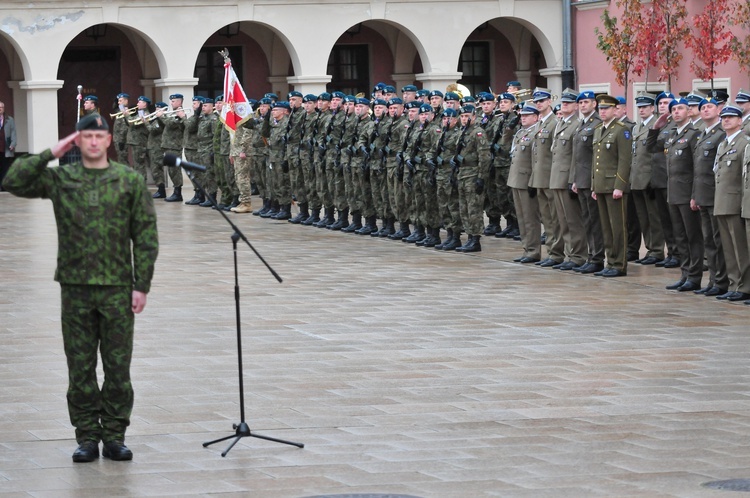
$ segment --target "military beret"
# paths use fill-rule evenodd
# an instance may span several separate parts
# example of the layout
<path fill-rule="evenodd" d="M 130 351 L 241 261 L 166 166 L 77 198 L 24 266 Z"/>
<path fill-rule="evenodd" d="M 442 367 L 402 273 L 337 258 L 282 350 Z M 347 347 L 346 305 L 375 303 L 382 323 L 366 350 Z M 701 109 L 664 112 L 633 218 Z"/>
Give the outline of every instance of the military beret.
<path fill-rule="evenodd" d="M 147 104 L 151 104 L 151 99 L 145 96 L 139 96 L 137 100 L 142 102 L 146 102 Z"/>
<path fill-rule="evenodd" d="M 580 102 L 582 100 L 596 100 L 596 96 L 594 92 L 589 90 L 585 91 L 581 91 L 576 100 L 576 102 Z"/>
<path fill-rule="evenodd" d="M 509 100 L 515 102 L 516 98 L 513 94 L 508 92 L 505 92 L 498 95 L 497 100 L 498 102 L 502 100 Z"/>
<path fill-rule="evenodd" d="M 472 96 L 466 96 L 459 101 L 461 105 L 472 104 L 472 105 L 476 103 L 476 101 L 474 97 Z"/>
<path fill-rule="evenodd" d="M 742 118 L 743 114 L 742 110 L 734 105 L 729 104 L 723 107 L 720 113 L 720 117 L 734 116 Z"/>
<path fill-rule="evenodd" d="M 429 97 L 432 97 L 437 96 L 442 98 L 443 97 L 443 93 L 438 90 L 433 90 L 429 92 Z"/>
<path fill-rule="evenodd" d="M 288 100 L 292 98 L 293 97 L 298 97 L 302 98 L 303 96 L 304 95 L 300 92 L 295 90 L 288 92 Z"/>
<path fill-rule="evenodd" d="M 386 86 L 384 83 L 380 82 L 376 84 L 373 89 L 373 92 L 377 92 L 382 91 L 384 90 Z"/>
<path fill-rule="evenodd" d="M 376 106 L 380 105 L 385 106 L 386 106 L 387 108 L 388 104 L 385 99 L 375 99 L 372 103 Z"/>
<path fill-rule="evenodd" d="M 366 98 L 362 97 L 358 97 L 360 98 L 356 98 L 356 102 L 354 102 L 358 105 L 362 105 L 369 106 L 370 104 L 370 100 Z"/>
<path fill-rule="evenodd" d="M 736 96 L 735 101 L 737 103 L 745 103 L 750 102 L 750 92 L 748 92 L 742 89 L 740 89 Z"/>
<path fill-rule="evenodd" d="M 420 107 L 422 103 L 418 101 L 411 101 L 405 104 L 405 109 L 409 109 L 418 108 Z"/>
<path fill-rule="evenodd" d="M 655 104 L 658 105 L 659 101 L 663 99 L 674 99 L 675 97 L 672 93 L 668 92 L 661 92 L 656 96 L 655 100 Z"/>
<path fill-rule="evenodd" d="M 536 88 L 533 93 L 532 98 L 534 102 L 542 101 L 547 99 L 551 99 L 552 94 L 551 93 L 548 89 L 540 88 Z"/>
<path fill-rule="evenodd" d="M 84 97 L 83 100 L 86 101 L 98 102 L 98 97 L 94 95 L 88 95 Z"/>
<path fill-rule="evenodd" d="M 302 101 L 305 102 L 314 102 L 316 101 L 318 97 L 316 95 L 312 94 L 308 94 L 304 96 Z"/>
<path fill-rule="evenodd" d="M 728 101 L 729 97 L 728 93 L 722 90 L 711 90 L 713 91 L 709 92 L 709 96 L 716 100 L 720 103 L 724 103 Z"/>
<path fill-rule="evenodd" d="M 109 129 L 108 123 L 104 120 L 100 114 L 96 113 L 92 113 L 85 116 L 80 119 L 76 125 L 76 131 L 93 130 L 101 130 L 108 131 Z"/>
<path fill-rule="evenodd" d="M 278 95 L 277 95 L 274 93 L 269 92 L 269 93 L 264 94 L 264 98 L 268 98 L 275 101 L 278 100 Z"/>
<path fill-rule="evenodd" d="M 344 99 L 344 102 L 349 103 L 356 103 L 356 97 L 353 95 L 346 95 Z"/>
<path fill-rule="evenodd" d="M 527 103 L 520 109 L 519 114 L 524 115 L 537 114 L 537 116 L 540 112 L 536 106 L 532 103 Z"/>
<path fill-rule="evenodd" d="M 521 83 L 519 81 L 515 81 L 515 80 L 513 81 L 509 81 L 506 85 L 506 87 L 511 87 L 511 86 L 520 88 L 521 87 Z"/>
<path fill-rule="evenodd" d="M 278 101 L 273 104 L 273 108 L 282 108 L 284 109 L 291 110 L 291 107 L 288 101 Z"/>
<path fill-rule="evenodd" d="M 447 92 L 444 96 L 444 100 L 447 101 L 459 101 L 460 99 L 459 95 L 457 93 L 453 92 Z"/>
<path fill-rule="evenodd" d="M 434 109 L 428 104 L 422 104 L 419 108 L 419 112 L 420 114 L 434 112 Z"/>
<path fill-rule="evenodd" d="M 339 91 L 335 91 L 331 93 L 331 97 L 334 98 L 339 98 L 343 100 L 346 96 L 343 92 Z"/>
<path fill-rule="evenodd" d="M 214 100 L 210 98 L 205 97 L 202 99 L 202 103 L 205 104 L 214 104 Z"/>
<path fill-rule="evenodd" d="M 675 105 L 684 105 L 688 106 L 689 105 L 688 101 L 684 98 L 680 97 L 682 98 L 672 100 L 669 104 L 669 109 L 671 111 Z"/>
<path fill-rule="evenodd" d="M 224 99 L 224 95 L 222 94 L 215 97 L 215 101 L 217 102 L 222 101 L 223 103 Z"/>
<path fill-rule="evenodd" d="M 577 101 L 578 96 L 578 92 L 570 88 L 566 88 L 561 94 L 560 101 L 564 103 L 573 103 Z"/>
<path fill-rule="evenodd" d="M 627 102 L 624 96 L 617 96 L 616 98 L 618 102 L 618 105 L 626 105 L 627 103 Z"/>
<path fill-rule="evenodd" d="M 129 99 L 129 94 L 125 93 L 120 93 L 115 97 L 118 99 L 122 98 Z M 170 98 L 172 98 L 171 96 Z"/>
<path fill-rule="evenodd" d="M 254 107 L 258 104 L 258 100 L 254 99 L 250 98 L 252 99 L 248 99 L 248 104 L 253 107 Z"/>
<path fill-rule="evenodd" d="M 396 93 L 396 89 L 394 86 L 390 85 L 386 85 L 383 90 L 386 93 Z"/>
<path fill-rule="evenodd" d="M 414 85 L 406 85 L 400 90 L 403 92 L 417 92 L 418 88 Z"/>
<path fill-rule="evenodd" d="M 323 92 L 316 98 L 319 100 L 331 102 L 332 96 L 331 94 L 327 92 Z"/>
<path fill-rule="evenodd" d="M 395 105 L 403 105 L 403 101 L 401 98 L 395 97 L 388 100 L 387 104 L 389 107 Z"/>
<path fill-rule="evenodd" d="M 717 106 L 721 104 L 720 102 L 713 98 L 704 99 L 700 102 L 699 107 L 699 111 L 706 104 L 712 104 Z"/>
<path fill-rule="evenodd" d="M 155 105 L 156 108 L 163 108 L 167 107 L 167 104 L 165 102 L 159 101 L 161 102 L 157 102 Z"/>
<path fill-rule="evenodd" d="M 196 95 L 197 96 L 193 96 L 192 101 L 204 102 L 204 97 Z"/>
<path fill-rule="evenodd" d="M 655 96 L 651 94 L 647 93 L 640 93 L 635 99 L 637 108 L 638 107 L 653 106 L 655 103 Z"/>
<path fill-rule="evenodd" d="M 417 96 L 420 97 L 428 96 L 430 95 L 430 91 L 426 89 L 421 89 L 417 91 Z"/>
<path fill-rule="evenodd" d="M 171 94 L 169 97 L 170 100 L 175 99 L 184 99 L 184 96 L 181 94 Z"/>
<path fill-rule="evenodd" d="M 443 117 L 455 118 L 458 114 L 456 110 L 451 108 L 450 108 L 443 110 Z"/>
<path fill-rule="evenodd" d="M 556 113 L 561 111 L 561 104 L 556 104 L 553 108 L 553 113 L 557 114 Z"/>
<path fill-rule="evenodd" d="M 463 114 L 469 113 L 470 114 L 474 114 L 475 110 L 475 107 L 472 105 L 464 105 L 464 106 L 460 108 L 460 113 Z"/>
<path fill-rule="evenodd" d="M 261 105 L 269 105 L 273 104 L 273 100 L 267 97 L 263 97 L 257 102 Z"/>

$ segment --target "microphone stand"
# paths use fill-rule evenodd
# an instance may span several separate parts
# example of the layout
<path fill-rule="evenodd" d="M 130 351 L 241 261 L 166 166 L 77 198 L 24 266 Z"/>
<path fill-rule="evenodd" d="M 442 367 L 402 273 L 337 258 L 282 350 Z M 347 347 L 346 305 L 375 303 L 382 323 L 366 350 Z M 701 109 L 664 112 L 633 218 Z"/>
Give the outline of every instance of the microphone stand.
<path fill-rule="evenodd" d="M 283 280 L 269 265 L 253 246 L 242 232 L 230 219 L 223 210 L 219 208 L 214 198 L 206 192 L 202 185 L 197 181 L 192 171 L 188 168 L 184 167 L 191 181 L 210 201 L 217 212 L 221 214 L 234 231 L 231 237 L 233 248 L 235 288 L 234 288 L 236 315 L 236 328 L 238 359 L 240 414 L 240 422 L 232 425 L 235 433 L 221 438 L 203 443 L 203 447 L 207 447 L 212 444 L 235 438 L 220 456 L 225 457 L 238 441 L 245 437 L 252 437 L 295 446 L 299 448 L 304 448 L 304 444 L 257 434 L 252 432 L 245 420 L 244 389 L 241 335 L 240 306 L 240 294 L 238 276 L 237 244 L 240 239 L 244 241 L 277 280 L 280 284 Z"/>

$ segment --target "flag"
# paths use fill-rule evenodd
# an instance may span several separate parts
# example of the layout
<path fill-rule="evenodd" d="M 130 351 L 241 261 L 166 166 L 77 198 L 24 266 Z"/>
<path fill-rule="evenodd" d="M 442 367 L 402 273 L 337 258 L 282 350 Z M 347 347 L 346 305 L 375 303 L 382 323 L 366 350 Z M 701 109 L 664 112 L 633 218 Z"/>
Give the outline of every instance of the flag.
<path fill-rule="evenodd" d="M 253 110 L 237 77 L 231 64 L 231 60 L 225 57 L 224 98 L 224 105 L 221 112 L 221 119 L 227 129 L 232 133 L 236 132 L 237 127 L 249 119 L 252 115 Z"/>

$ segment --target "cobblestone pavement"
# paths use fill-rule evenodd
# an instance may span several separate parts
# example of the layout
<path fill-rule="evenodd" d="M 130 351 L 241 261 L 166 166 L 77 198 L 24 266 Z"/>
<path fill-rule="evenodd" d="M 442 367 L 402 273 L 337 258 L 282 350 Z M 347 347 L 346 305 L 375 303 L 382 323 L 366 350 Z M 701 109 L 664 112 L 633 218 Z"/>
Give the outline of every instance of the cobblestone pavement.
<path fill-rule="evenodd" d="M 231 425 L 240 421 L 231 230 L 214 210 L 157 201 L 161 249 L 147 310 L 137 318 L 133 372 L 136 402 L 127 442 L 136 455 L 132 462 L 71 463 L 75 443 L 65 407 L 66 369 L 60 334 L 58 285 L 52 280 L 57 245 L 50 201 L 19 199 L 0 193 L 0 493 L 9 496 L 64 497 L 186 495 L 211 495 L 296 498 L 318 495 L 386 493 L 425 497 L 698 497 L 729 496 L 701 486 L 708 481 L 750 477 L 749 306 L 664 290 L 679 272 L 631 264 L 626 278 L 607 279 L 512 263 L 521 250 L 517 242 L 482 238 L 483 252 L 475 254 L 444 253 L 399 242 L 302 227 L 243 214 L 230 216 L 284 280 L 279 285 L 245 244 L 239 246 L 246 421 L 259 434 L 304 443 L 304 449 L 254 438 L 244 438 L 222 459 L 228 441 L 205 448 L 200 443 L 234 433 Z"/>

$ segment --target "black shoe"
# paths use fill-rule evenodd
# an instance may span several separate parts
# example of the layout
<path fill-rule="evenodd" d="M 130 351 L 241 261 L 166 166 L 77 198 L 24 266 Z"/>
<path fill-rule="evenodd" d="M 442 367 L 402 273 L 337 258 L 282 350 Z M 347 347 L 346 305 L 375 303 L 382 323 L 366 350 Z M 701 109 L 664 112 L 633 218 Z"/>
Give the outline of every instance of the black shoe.
<path fill-rule="evenodd" d="M 566 261 L 559 266 L 558 269 L 562 271 L 567 271 L 572 270 L 580 266 L 578 265 L 572 261 Z"/>
<path fill-rule="evenodd" d="M 727 300 L 737 294 L 735 291 L 729 291 L 725 293 L 717 296 L 716 295 L 716 299 L 721 300 Z"/>
<path fill-rule="evenodd" d="M 639 259 L 639 255 L 636 253 L 630 253 L 632 254 L 628 254 L 627 258 L 628 262 L 634 262 L 638 260 Z"/>
<path fill-rule="evenodd" d="M 152 196 L 152 198 L 156 199 L 165 198 L 167 197 L 165 187 L 166 186 L 162 183 L 157 186 L 157 190 Z"/>
<path fill-rule="evenodd" d="M 442 246 L 442 250 L 447 251 L 451 251 L 456 249 L 462 245 L 459 235 L 454 234 L 454 236 L 445 242 Z"/>
<path fill-rule="evenodd" d="M 194 193 L 194 197 L 189 200 L 185 202 L 185 205 L 197 205 L 203 202 L 203 198 L 199 191 L 195 191 Z"/>
<path fill-rule="evenodd" d="M 593 272 L 594 275 L 597 276 L 602 276 L 606 273 L 610 271 L 613 268 L 602 268 L 601 270 Z"/>
<path fill-rule="evenodd" d="M 581 265 L 573 268 L 572 269 L 573 271 L 579 273 L 584 270 L 588 268 L 591 264 L 590 262 L 586 262 Z"/>
<path fill-rule="evenodd" d="M 710 289 L 703 294 L 708 297 L 713 296 L 717 296 L 722 295 L 727 293 L 727 289 L 723 289 L 715 286 Z"/>
<path fill-rule="evenodd" d="M 639 263 L 642 265 L 651 265 L 655 264 L 660 261 L 656 258 L 651 256 L 647 256 L 647 257 L 640 260 Z"/>
<path fill-rule="evenodd" d="M 204 201 L 199 204 L 197 204 L 201 207 L 212 207 L 214 203 L 210 202 L 212 197 L 215 201 L 217 196 L 217 192 L 212 192 L 214 193 L 210 193 L 210 198 L 207 196 L 204 200 Z"/>
<path fill-rule="evenodd" d="M 676 289 L 680 292 L 686 292 L 698 290 L 700 288 L 700 284 L 694 282 L 688 281 L 687 281 L 679 287 Z"/>
<path fill-rule="evenodd" d="M 535 263 L 535 264 L 540 261 L 539 259 L 530 257 L 521 257 L 518 262 L 524 264 Z"/>
<path fill-rule="evenodd" d="M 727 300 L 732 302 L 739 301 L 744 301 L 749 299 L 750 298 L 750 294 L 742 292 L 734 292 L 736 293 L 732 296 L 728 297 Z"/>
<path fill-rule="evenodd" d="M 666 264 L 671 261 L 671 257 L 666 257 L 665 259 L 658 261 L 655 264 L 656 267 L 664 267 L 665 265 Z"/>
<path fill-rule="evenodd" d="M 98 458 L 99 458 L 99 453 L 98 442 L 94 441 L 83 441 L 74 452 L 72 456 L 73 461 L 78 463 L 82 463 L 91 462 Z"/>
<path fill-rule="evenodd" d="M 679 259 L 672 257 L 668 262 L 664 264 L 664 268 L 675 268 L 680 267 L 681 263 Z"/>
<path fill-rule="evenodd" d="M 412 235 L 407 223 L 401 223 L 398 231 L 388 236 L 389 239 L 394 240 L 401 240 Z"/>
<path fill-rule="evenodd" d="M 610 268 L 606 270 L 605 269 L 601 276 L 606 277 L 617 277 L 626 276 L 626 273 L 622 271 L 615 268 Z"/>
<path fill-rule="evenodd" d="M 103 445 L 103 449 L 102 453 L 103 457 L 116 461 L 123 461 L 132 460 L 133 456 L 131 450 L 127 448 L 122 441 L 116 440 L 115 441 L 105 442 Z"/>
<path fill-rule="evenodd" d="M 483 235 L 488 236 L 493 236 L 497 234 L 500 230 L 499 223 L 499 218 L 492 218 L 487 226 L 483 231 Z"/>
<path fill-rule="evenodd" d="M 694 293 L 699 295 L 703 295 L 714 287 L 713 285 L 709 284 L 708 286 L 703 288 L 699 289 L 693 291 Z"/>
<path fill-rule="evenodd" d="M 685 285 L 686 280 L 682 280 L 675 282 L 672 284 L 666 286 L 665 288 L 668 290 L 676 290 L 680 288 L 684 283 Z"/>
<path fill-rule="evenodd" d="M 554 267 L 559 264 L 562 264 L 562 262 L 558 262 L 548 258 L 547 260 L 540 263 L 539 266 L 544 268 L 551 267 L 555 268 Z"/>
<path fill-rule="evenodd" d="M 588 268 L 581 269 L 578 273 L 585 274 L 595 274 L 603 270 L 604 269 L 603 264 L 599 264 L 589 263 Z"/>
<path fill-rule="evenodd" d="M 165 198 L 166 203 L 167 202 L 179 202 L 183 200 L 183 198 L 181 194 L 181 191 L 182 187 L 175 187 L 173 193 L 169 197 Z"/>
<path fill-rule="evenodd" d="M 467 253 L 472 252 L 480 252 L 481 250 L 480 239 L 480 235 L 470 235 L 466 243 L 460 247 L 456 248 L 456 251 L 461 252 Z"/>
<path fill-rule="evenodd" d="M 548 258 L 546 258 L 542 260 L 535 263 L 534 264 L 538 266 L 542 266 L 541 265 L 546 263 L 551 260 Z"/>
<path fill-rule="evenodd" d="M 252 215 L 257 216 L 261 216 L 267 212 L 270 208 L 270 201 L 267 199 L 263 199 L 263 206 L 259 209 L 252 212 Z"/>

